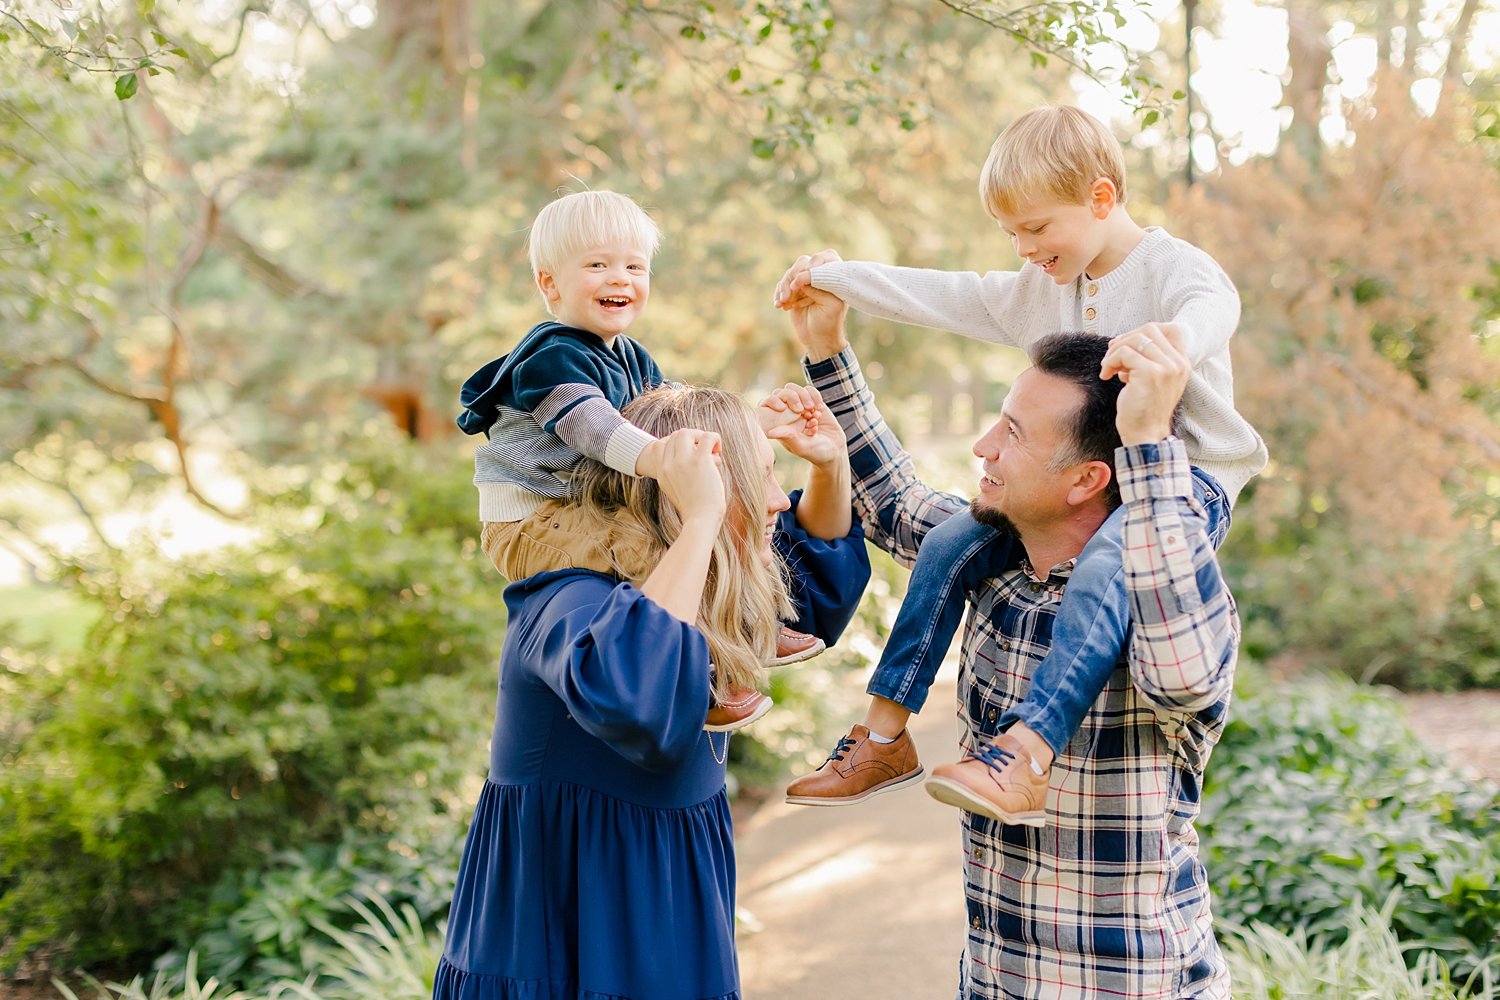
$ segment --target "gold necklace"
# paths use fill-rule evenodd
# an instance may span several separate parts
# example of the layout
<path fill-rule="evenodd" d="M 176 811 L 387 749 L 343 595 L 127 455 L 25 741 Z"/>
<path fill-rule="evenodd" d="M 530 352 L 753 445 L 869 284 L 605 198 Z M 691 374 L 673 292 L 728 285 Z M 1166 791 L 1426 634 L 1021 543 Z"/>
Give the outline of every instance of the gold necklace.
<path fill-rule="evenodd" d="M 724 736 L 723 750 L 722 754 L 715 751 L 713 739 L 714 733 L 707 733 L 711 756 L 719 764 L 724 764 L 727 758 L 727 752 L 729 744 L 730 734 L 726 732 Z"/>

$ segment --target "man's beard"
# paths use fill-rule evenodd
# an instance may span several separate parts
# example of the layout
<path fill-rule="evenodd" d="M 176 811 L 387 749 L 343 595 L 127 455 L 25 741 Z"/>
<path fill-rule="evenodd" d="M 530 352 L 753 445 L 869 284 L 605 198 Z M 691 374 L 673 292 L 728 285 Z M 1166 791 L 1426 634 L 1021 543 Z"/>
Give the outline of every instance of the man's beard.
<path fill-rule="evenodd" d="M 1006 515 L 985 503 L 981 497 L 976 497 L 971 501 L 969 509 L 970 514 L 974 521 L 984 526 L 993 528 L 1017 538 L 1021 535 L 1020 531 Z"/>

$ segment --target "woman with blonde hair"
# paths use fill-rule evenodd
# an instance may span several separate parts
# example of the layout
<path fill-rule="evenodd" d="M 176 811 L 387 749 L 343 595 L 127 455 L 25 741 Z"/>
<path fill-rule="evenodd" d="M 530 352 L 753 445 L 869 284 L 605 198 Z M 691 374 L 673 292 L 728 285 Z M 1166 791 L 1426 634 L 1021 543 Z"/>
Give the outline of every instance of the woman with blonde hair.
<path fill-rule="evenodd" d="M 703 731 L 712 691 L 753 683 L 784 619 L 832 644 L 848 623 L 870 573 L 862 537 L 852 514 L 845 435 L 812 389 L 788 385 L 755 411 L 723 390 L 666 386 L 641 395 L 622 411 L 632 423 L 666 442 L 662 474 L 656 479 L 631 478 L 597 463 L 581 467 L 580 499 L 603 532 L 619 533 L 610 548 L 643 550 L 655 567 L 644 580 L 632 581 L 581 569 L 542 573 L 506 588 L 509 622 L 502 655 L 491 768 L 465 845 L 434 1000 L 739 1000 L 739 980 L 734 945 L 734 856 L 724 772 L 730 734 Z M 810 464 L 808 487 L 789 498 L 775 481 L 771 438 Z"/>

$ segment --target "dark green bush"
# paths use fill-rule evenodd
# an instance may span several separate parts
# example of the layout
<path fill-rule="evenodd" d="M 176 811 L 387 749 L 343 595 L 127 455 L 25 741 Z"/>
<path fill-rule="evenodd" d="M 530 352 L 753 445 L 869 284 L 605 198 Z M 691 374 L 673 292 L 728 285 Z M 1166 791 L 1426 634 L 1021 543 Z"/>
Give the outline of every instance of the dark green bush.
<path fill-rule="evenodd" d="M 1486 781 L 1465 777 L 1418 743 L 1392 699 L 1340 679 L 1313 678 L 1265 688 L 1237 701 L 1222 742 L 1214 755 L 1205 791 L 1203 830 L 1207 863 L 1219 914 L 1241 925 L 1256 921 L 1288 931 L 1298 927 L 1337 942 L 1346 928 L 1345 914 L 1355 901 L 1377 910 L 1395 889 L 1401 891 L 1390 925 L 1403 942 L 1438 952 L 1462 976 L 1500 949 L 1500 791 Z"/>
<path fill-rule="evenodd" d="M 1278 657 L 1289 666 L 1309 661 L 1361 681 L 1384 683 L 1406 690 L 1461 690 L 1500 687 L 1500 548 L 1486 537 L 1475 537 L 1442 585 L 1450 590 L 1448 600 L 1389 583 L 1396 573 L 1424 563 L 1419 538 L 1397 556 L 1376 551 L 1352 552 L 1318 536 L 1267 541 L 1236 529 L 1224 548 L 1226 568 L 1245 626 L 1245 651 L 1263 662 Z"/>
<path fill-rule="evenodd" d="M 326 956 L 318 943 L 326 927 L 355 930 L 361 916 L 349 901 L 379 897 L 394 908 L 408 907 L 422 926 L 435 929 L 449 911 L 466 824 L 450 823 L 419 839 L 396 838 L 350 833 L 339 842 L 285 851 L 259 870 L 228 872 L 220 879 L 205 910 L 196 919 L 202 930 L 156 961 L 157 970 L 185 978 L 190 956 L 195 956 L 197 970 L 246 989 L 262 989 L 279 979 L 305 980 Z"/>
<path fill-rule="evenodd" d="M 457 464 L 436 469 L 398 443 L 263 505 L 264 542 L 190 565 L 140 567 L 89 584 L 104 613 L 82 653 L 63 661 L 12 670 L 0 759 L 0 968 L 40 962 L 56 966 L 149 958 L 203 922 L 211 890 L 226 870 L 252 871 L 283 849 L 336 842 L 351 832 L 378 835 L 420 827 L 461 826 L 472 805 L 459 781 L 481 773 L 494 687 L 493 663 L 505 627 L 500 581 L 474 549 L 471 488 Z"/>

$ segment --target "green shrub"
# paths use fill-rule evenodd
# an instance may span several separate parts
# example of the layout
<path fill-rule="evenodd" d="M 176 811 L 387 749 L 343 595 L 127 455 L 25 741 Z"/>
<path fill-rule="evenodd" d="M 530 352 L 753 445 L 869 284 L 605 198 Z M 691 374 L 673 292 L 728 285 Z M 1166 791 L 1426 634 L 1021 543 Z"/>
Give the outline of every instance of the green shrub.
<path fill-rule="evenodd" d="M 411 906 L 393 907 L 388 900 L 376 893 L 368 901 L 352 900 L 348 907 L 362 919 L 353 930 L 344 930 L 325 924 L 319 928 L 335 947 L 322 946 L 315 972 L 301 983 L 283 982 L 279 996 L 304 1000 L 365 1000 L 374 996 L 386 1000 L 426 1000 L 431 997 L 443 943 L 441 932 L 429 932 Z"/>
<path fill-rule="evenodd" d="M 1351 552 L 1318 535 L 1265 544 L 1251 532 L 1234 531 L 1224 547 L 1225 567 L 1245 625 L 1245 652 L 1264 662 L 1276 658 L 1291 666 L 1310 661 L 1361 681 L 1385 683 L 1406 690 L 1459 690 L 1500 687 L 1500 548 L 1486 537 L 1476 537 L 1463 549 L 1467 554 L 1442 581 L 1452 599 L 1434 601 L 1432 593 L 1390 584 L 1394 570 L 1423 564 L 1420 540 L 1398 556 L 1372 551 Z"/>
<path fill-rule="evenodd" d="M 199 981 L 199 957 L 195 951 L 187 953 L 182 969 L 155 972 L 149 983 L 143 975 L 126 982 L 104 982 L 85 976 L 82 984 L 93 992 L 94 1000 L 355 1000 L 423 1000 L 431 996 L 436 968 L 442 949 L 442 931 L 427 931 L 422 919 L 411 905 L 395 905 L 378 890 L 342 900 L 332 922 L 316 921 L 306 943 L 311 963 L 305 976 L 279 979 L 248 990 L 224 988 L 216 976 Z M 59 994 L 66 1000 L 80 1000 L 78 993 L 62 982 L 52 980 Z"/>
<path fill-rule="evenodd" d="M 199 982 L 194 958 L 189 958 L 185 980 L 164 973 L 158 974 L 148 983 L 144 976 L 137 976 L 125 983 L 112 981 L 104 982 L 92 977 L 84 977 L 84 984 L 92 991 L 96 1000 L 257 1000 L 251 993 L 222 988 L 218 980 L 212 977 Z M 53 983 L 59 994 L 66 1000 L 81 1000 L 78 994 L 66 984 L 54 979 Z"/>
<path fill-rule="evenodd" d="M 344 466 L 263 505 L 264 542 L 186 566 L 151 566 L 88 581 L 103 616 L 77 657 L 9 674 L 16 691 L 0 752 L 0 967 L 42 963 L 57 967 L 146 958 L 202 925 L 211 890 L 226 870 L 254 870 L 286 847 L 336 842 L 348 831 L 376 835 L 440 826 L 463 827 L 492 717 L 495 657 L 505 624 L 497 579 L 474 549 L 471 487 L 457 466 L 437 468 L 387 442 L 376 459 Z"/>
<path fill-rule="evenodd" d="M 1403 946 L 1389 923 L 1400 897 L 1395 894 L 1379 912 L 1357 904 L 1347 915 L 1337 944 L 1324 937 L 1310 939 L 1303 927 L 1287 932 L 1258 923 L 1248 928 L 1228 927 L 1225 951 L 1237 1000 L 1284 1000 L 1322 998 L 1329 1000 L 1500 1000 L 1500 981 L 1493 963 L 1475 970 L 1468 978 L 1456 981 L 1441 958 L 1435 952 L 1412 952 Z"/>
<path fill-rule="evenodd" d="M 348 905 L 351 899 L 379 899 L 404 912 L 409 910 L 423 927 L 435 927 L 445 918 L 452 898 L 466 823 L 448 822 L 421 841 L 351 833 L 336 845 L 315 845 L 279 854 L 274 864 L 254 871 L 232 871 L 220 878 L 207 908 L 194 920 L 200 931 L 157 961 L 157 969 L 184 977 L 189 959 L 195 957 L 199 968 L 220 979 L 248 988 L 260 988 L 280 979 L 302 979 L 317 970 L 324 957 L 316 931 L 352 931 L 365 915 Z"/>
<path fill-rule="evenodd" d="M 1460 976 L 1484 965 L 1500 948 L 1500 793 L 1488 782 L 1464 777 L 1418 743 L 1393 700 L 1340 679 L 1311 679 L 1267 688 L 1238 700 L 1209 772 L 1204 801 L 1205 858 L 1220 914 L 1245 924 L 1256 922 L 1287 931 L 1298 928 L 1336 943 L 1346 930 L 1345 915 L 1351 906 L 1379 907 L 1396 890 L 1400 895 L 1389 925 L 1404 944 L 1434 950 Z"/>

